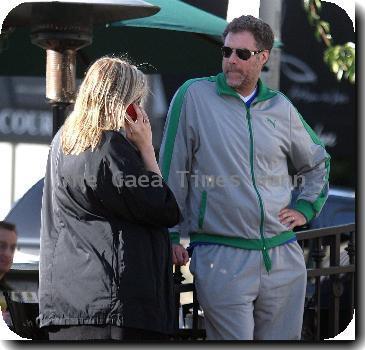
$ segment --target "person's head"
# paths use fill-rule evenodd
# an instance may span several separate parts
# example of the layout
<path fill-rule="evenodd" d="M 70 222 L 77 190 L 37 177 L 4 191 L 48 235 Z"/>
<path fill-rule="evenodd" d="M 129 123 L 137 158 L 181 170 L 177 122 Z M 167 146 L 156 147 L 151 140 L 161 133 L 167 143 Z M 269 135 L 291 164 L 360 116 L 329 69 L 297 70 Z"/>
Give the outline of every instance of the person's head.
<path fill-rule="evenodd" d="M 95 149 L 101 139 L 103 130 L 117 130 L 124 128 L 125 122 L 126 110 L 129 105 L 133 103 L 139 104 L 147 94 L 147 81 L 145 75 L 133 65 L 122 59 L 114 57 L 102 57 L 95 62 L 88 70 L 79 90 L 75 103 L 74 110 L 66 120 L 63 129 L 61 139 L 63 152 L 66 154 L 79 154 L 89 148 Z"/>
<path fill-rule="evenodd" d="M 0 281 L 4 276 L 10 269 L 13 262 L 14 253 L 16 248 L 17 240 L 16 228 L 15 225 L 4 221 L 0 221 Z"/>
<path fill-rule="evenodd" d="M 245 15 L 234 19 L 229 23 L 223 33 L 224 45 L 222 49 L 223 58 L 222 65 L 223 72 L 226 78 L 227 84 L 243 95 L 250 93 L 255 86 L 259 78 L 262 68 L 268 60 L 274 41 L 274 35 L 270 26 L 262 20 L 249 15 Z"/>

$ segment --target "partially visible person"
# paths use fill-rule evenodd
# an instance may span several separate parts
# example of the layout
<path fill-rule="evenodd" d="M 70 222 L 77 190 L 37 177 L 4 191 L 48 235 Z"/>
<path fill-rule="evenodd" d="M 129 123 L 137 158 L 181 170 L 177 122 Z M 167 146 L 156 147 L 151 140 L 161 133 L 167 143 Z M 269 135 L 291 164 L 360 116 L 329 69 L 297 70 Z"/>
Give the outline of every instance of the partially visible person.
<path fill-rule="evenodd" d="M 39 325 L 48 330 L 50 340 L 145 340 L 168 339 L 168 334 L 173 333 L 174 317 L 174 304 L 171 244 L 167 228 L 176 225 L 180 220 L 180 211 L 172 193 L 162 179 L 153 148 L 151 127 L 148 116 L 140 104 L 148 92 L 145 75 L 134 66 L 119 58 L 103 57 L 95 62 L 89 69 L 79 90 L 74 109 L 52 141 L 45 178 L 42 206 L 41 226 L 40 273 L 39 297 L 40 303 Z M 136 121 L 127 111 L 132 109 L 131 104 L 137 114 Z"/>
<path fill-rule="evenodd" d="M 0 221 L 0 292 L 0 305 L 3 317 L 5 322 L 9 325 L 11 325 L 11 322 L 5 298 L 2 292 L 6 292 L 12 289 L 6 281 L 6 275 L 9 271 L 12 265 L 15 251 L 17 243 L 17 238 L 16 227 L 14 224 L 4 221 Z"/>
<path fill-rule="evenodd" d="M 0 221 L 0 290 L 9 290 L 10 288 L 6 282 L 5 275 L 10 269 L 13 262 L 14 255 L 17 243 L 16 225 L 4 221 Z"/>

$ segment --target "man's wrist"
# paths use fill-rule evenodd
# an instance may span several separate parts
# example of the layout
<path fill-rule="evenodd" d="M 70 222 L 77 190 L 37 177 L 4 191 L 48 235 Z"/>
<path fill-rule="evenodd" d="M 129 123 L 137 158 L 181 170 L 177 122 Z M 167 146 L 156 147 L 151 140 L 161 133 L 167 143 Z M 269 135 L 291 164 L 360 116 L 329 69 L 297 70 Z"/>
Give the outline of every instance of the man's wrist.
<path fill-rule="evenodd" d="M 311 203 L 305 200 L 300 199 L 300 200 L 297 201 L 294 206 L 294 209 L 302 214 L 305 218 L 308 224 L 315 216 L 315 212 Z"/>

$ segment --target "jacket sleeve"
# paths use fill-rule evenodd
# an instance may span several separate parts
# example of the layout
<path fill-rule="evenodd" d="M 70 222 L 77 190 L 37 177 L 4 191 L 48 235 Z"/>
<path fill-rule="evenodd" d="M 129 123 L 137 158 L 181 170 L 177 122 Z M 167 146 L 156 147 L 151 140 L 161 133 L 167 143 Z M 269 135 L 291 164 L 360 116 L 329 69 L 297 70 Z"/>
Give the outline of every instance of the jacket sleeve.
<path fill-rule="evenodd" d="M 143 163 L 136 150 L 120 135 L 111 139 L 99 168 L 98 175 L 98 183 L 97 194 L 102 205 L 108 209 L 114 215 L 119 216 L 128 221 L 140 224 L 156 227 L 170 227 L 175 225 L 180 219 L 180 212 L 174 196 L 170 189 L 159 175 L 145 169 Z"/>
<path fill-rule="evenodd" d="M 170 105 L 164 131 L 159 157 L 160 168 L 164 179 L 173 192 L 177 200 L 180 210 L 185 217 L 185 211 L 191 172 L 193 155 L 199 144 L 198 132 L 191 123 L 193 107 L 190 100 L 188 90 L 189 80 L 176 93 Z M 179 243 L 181 234 L 184 230 L 184 220 L 174 227 L 169 229 L 171 237 L 172 243 Z"/>
<path fill-rule="evenodd" d="M 290 155 L 291 160 L 297 172 L 295 182 L 295 186 L 299 181 L 300 193 L 295 203 L 294 208 L 303 214 L 306 218 L 308 222 L 319 215 L 328 195 L 329 183 L 330 161 L 330 157 L 320 139 L 293 106 L 291 106 L 290 135 L 291 144 Z"/>

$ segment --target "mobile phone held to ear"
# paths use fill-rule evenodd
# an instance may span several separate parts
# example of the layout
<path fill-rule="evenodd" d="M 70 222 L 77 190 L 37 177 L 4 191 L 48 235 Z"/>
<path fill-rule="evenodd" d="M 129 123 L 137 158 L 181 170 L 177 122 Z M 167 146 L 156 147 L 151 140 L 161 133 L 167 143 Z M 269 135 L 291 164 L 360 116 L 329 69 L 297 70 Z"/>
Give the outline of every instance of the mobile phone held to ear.
<path fill-rule="evenodd" d="M 127 113 L 132 119 L 134 122 L 137 118 L 137 114 L 135 109 L 133 105 L 134 104 L 130 104 L 127 108 L 126 111 Z"/>

